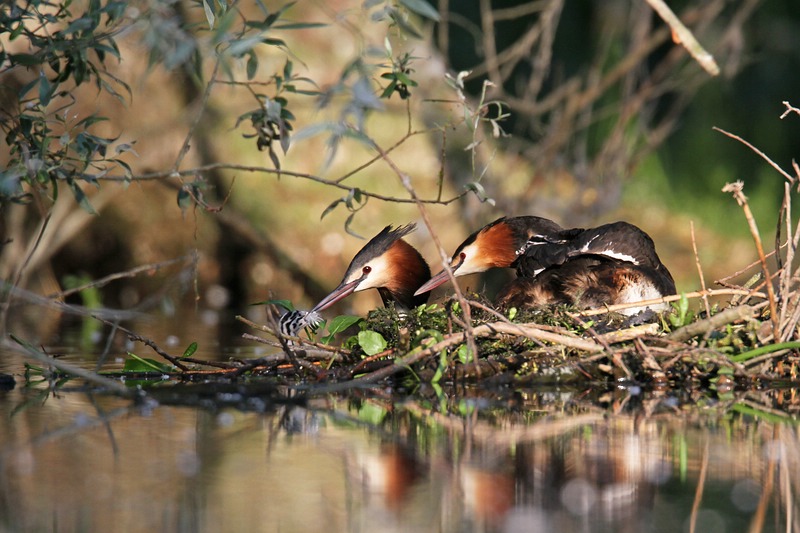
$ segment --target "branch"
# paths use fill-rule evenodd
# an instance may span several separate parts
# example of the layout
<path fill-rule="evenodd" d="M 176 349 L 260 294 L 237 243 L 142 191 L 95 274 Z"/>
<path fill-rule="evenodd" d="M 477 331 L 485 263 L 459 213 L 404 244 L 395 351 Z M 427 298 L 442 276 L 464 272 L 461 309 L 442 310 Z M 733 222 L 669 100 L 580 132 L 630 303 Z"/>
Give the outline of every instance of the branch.
<path fill-rule="evenodd" d="M 777 306 L 770 272 L 767 263 L 759 231 L 746 197 L 743 193 L 743 182 L 737 181 L 738 182 L 726 184 L 722 191 L 731 193 L 743 210 L 752 236 L 754 240 L 766 283 L 765 282 L 770 308 L 770 316 L 773 327 L 773 333 L 775 342 L 780 341 L 780 319 L 777 312 Z"/>
<path fill-rule="evenodd" d="M 704 49 L 697 40 L 692 33 L 666 4 L 663 0 L 647 0 L 648 4 L 653 8 L 670 27 L 672 31 L 673 38 L 677 43 L 682 44 L 703 69 L 713 76 L 719 75 L 720 71 L 719 67 L 711 54 Z"/>
<path fill-rule="evenodd" d="M 342 179 L 330 180 L 311 174 L 291 171 L 283 169 L 279 170 L 273 168 L 230 163 L 213 163 L 179 171 L 160 171 L 130 176 L 107 174 L 109 175 L 94 175 L 89 177 L 98 181 L 105 181 L 127 183 L 139 181 L 157 181 L 172 178 L 181 178 L 185 176 L 193 175 L 216 170 L 231 170 L 243 172 L 273 174 L 279 176 L 287 176 L 304 179 L 350 192 L 353 187 L 337 182 Z M 388 196 L 362 189 L 360 194 L 378 200 L 397 203 L 414 204 L 418 202 L 425 204 L 448 205 L 458 200 L 469 192 L 465 191 L 446 200 L 436 199 L 412 199 Z"/>
<path fill-rule="evenodd" d="M 668 296 L 660 298 L 645 300 L 623 304 L 610 305 L 603 308 L 591 309 L 568 314 L 574 317 L 589 316 L 593 316 L 622 310 L 636 307 L 647 306 L 663 303 L 668 303 L 680 300 L 682 298 L 698 298 L 711 296 L 732 295 L 739 295 L 766 298 L 765 294 L 759 292 L 742 289 L 710 289 Z"/>

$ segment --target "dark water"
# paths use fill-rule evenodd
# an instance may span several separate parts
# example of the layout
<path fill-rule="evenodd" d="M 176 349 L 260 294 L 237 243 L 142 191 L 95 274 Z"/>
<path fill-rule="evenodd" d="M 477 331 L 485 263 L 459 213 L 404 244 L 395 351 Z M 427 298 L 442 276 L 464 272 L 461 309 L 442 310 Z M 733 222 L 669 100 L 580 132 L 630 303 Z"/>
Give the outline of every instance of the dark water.
<path fill-rule="evenodd" d="M 520 390 L 420 390 L 411 399 L 382 388 L 318 395 L 255 383 L 240 383 L 214 395 L 202 384 L 186 384 L 180 394 L 170 393 L 171 382 L 151 390 L 144 404 L 92 392 L 79 381 L 24 383 L 24 355 L 6 348 L 0 354 L 0 371 L 15 375 L 16 387 L 0 392 L 0 531 L 259 531 L 280 532 L 335 531 L 376 532 L 415 531 L 586 532 L 695 531 L 699 532 L 800 531 L 800 436 L 790 409 L 777 409 L 759 393 L 741 393 L 721 400 L 693 392 L 650 392 L 636 388 L 597 390 L 524 389 Z M 178 353 L 193 339 L 201 342 L 199 356 L 209 358 L 254 357 L 260 350 L 221 333 L 217 325 L 198 320 L 191 325 L 152 320 L 135 326 Z M 54 334 L 48 353 L 63 353 L 66 360 L 92 369 L 98 356 L 107 351 L 108 369 L 120 366 L 126 350 L 153 357 L 142 345 L 117 339 L 107 346 L 108 328 L 92 333 L 75 324 Z M 193 406 L 176 405 L 194 397 Z"/>

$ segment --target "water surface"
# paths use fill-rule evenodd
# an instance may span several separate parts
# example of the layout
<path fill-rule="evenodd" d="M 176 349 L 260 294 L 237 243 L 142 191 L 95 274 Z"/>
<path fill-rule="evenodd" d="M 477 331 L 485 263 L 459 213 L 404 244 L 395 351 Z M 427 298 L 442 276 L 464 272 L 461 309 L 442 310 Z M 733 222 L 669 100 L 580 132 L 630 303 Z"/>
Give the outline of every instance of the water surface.
<path fill-rule="evenodd" d="M 139 403 L 96 392 L 79 381 L 25 383 L 25 357 L 7 348 L 0 355 L 0 371 L 15 375 L 16 387 L 0 392 L 0 531 L 244 531 L 291 532 L 496 531 L 613 532 L 670 531 L 728 532 L 799 531 L 800 441 L 789 394 L 735 393 L 721 399 L 702 391 L 650 391 L 636 387 L 580 390 L 529 387 L 525 389 L 420 389 L 409 395 L 379 387 L 333 394 L 313 393 L 255 380 L 225 385 L 161 383 Z M 201 340 L 200 358 L 253 357 L 260 348 L 224 341 L 212 327 L 189 328 L 172 338 L 151 325 L 160 342 L 171 343 L 179 353 L 188 340 Z M 129 347 L 124 339 L 108 344 L 103 334 L 88 348 L 69 333 L 47 351 L 63 353 L 66 360 L 92 369 L 99 354 L 106 351 L 107 367 L 119 367 Z M 151 357 L 139 344 L 135 352 Z"/>

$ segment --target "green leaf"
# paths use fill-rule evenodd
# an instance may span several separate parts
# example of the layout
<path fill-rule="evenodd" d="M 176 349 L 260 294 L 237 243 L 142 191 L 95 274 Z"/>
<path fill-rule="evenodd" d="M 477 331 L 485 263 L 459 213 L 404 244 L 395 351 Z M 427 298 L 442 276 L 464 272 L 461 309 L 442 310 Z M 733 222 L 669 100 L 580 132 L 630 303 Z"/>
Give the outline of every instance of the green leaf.
<path fill-rule="evenodd" d="M 41 71 L 39 79 L 39 98 L 41 103 L 43 107 L 47 107 L 51 100 L 55 87 L 55 86 L 51 84 L 45 75 L 43 71 Z"/>
<path fill-rule="evenodd" d="M 359 346 L 363 349 L 366 355 L 371 356 L 383 352 L 387 346 L 387 342 L 381 334 L 377 332 L 369 330 L 359 332 L 357 337 Z"/>
<path fill-rule="evenodd" d="M 246 65 L 246 73 L 248 80 L 252 80 L 255 76 L 257 72 L 259 62 L 257 55 L 253 50 L 248 53 L 248 59 Z"/>
<path fill-rule="evenodd" d="M 168 373 L 174 370 L 170 366 L 151 359 L 142 358 L 133 353 L 127 352 L 130 359 L 126 360 L 123 368 L 123 372 L 150 372 L 154 371 Z"/>
<path fill-rule="evenodd" d="M 358 316 L 348 315 L 341 315 L 334 318 L 330 323 L 328 327 L 329 333 L 337 333 L 345 330 L 346 329 L 362 320 L 362 318 Z"/>
<path fill-rule="evenodd" d="M 214 27 L 216 17 L 213 9 L 208 0 L 203 0 L 203 7 L 207 20 L 209 27 L 209 29 L 213 29 Z"/>
<path fill-rule="evenodd" d="M 344 225 L 345 232 L 349 234 L 360 239 L 364 239 L 364 237 L 358 234 L 353 230 L 352 230 L 350 226 L 354 219 L 356 213 L 352 212 L 347 218 Z"/>
<path fill-rule="evenodd" d="M 335 334 L 343 331 L 362 320 L 361 317 L 349 315 L 340 315 L 331 320 L 328 326 L 328 335 L 323 338 L 322 343 L 329 344 L 333 341 Z"/>
<path fill-rule="evenodd" d="M 89 201 L 86 195 L 77 183 L 73 180 L 68 180 L 68 184 L 73 193 L 76 200 L 80 207 L 90 214 L 97 215 L 97 213 Z"/>
<path fill-rule="evenodd" d="M 376 403 L 364 402 L 357 412 L 357 418 L 360 420 L 369 424 L 373 427 L 378 427 L 385 418 L 387 414 L 387 409 Z"/>
<path fill-rule="evenodd" d="M 288 30 L 305 29 L 309 29 L 326 27 L 329 25 L 326 23 L 315 23 L 288 23 L 278 24 L 272 27 L 275 30 Z"/>
<path fill-rule="evenodd" d="M 195 354 L 198 348 L 198 343 L 196 342 L 192 342 L 186 349 L 183 354 L 181 358 L 186 358 L 190 357 Z"/>
<path fill-rule="evenodd" d="M 457 357 L 461 363 L 466 364 L 474 360 L 471 352 L 466 344 L 462 344 L 459 348 L 456 353 Z"/>
<path fill-rule="evenodd" d="M 179 191 L 177 197 L 177 204 L 183 212 L 192 205 L 193 201 L 192 197 L 186 187 L 182 187 Z"/>
<path fill-rule="evenodd" d="M 295 309 L 291 301 L 287 299 L 272 299 L 267 301 L 257 302 L 249 305 L 275 305 L 283 308 L 289 311 L 294 311 Z"/>
<path fill-rule="evenodd" d="M 340 203 L 344 203 L 345 199 L 339 198 L 330 204 L 322 213 L 320 217 L 320 221 L 323 218 L 335 209 Z"/>
<path fill-rule="evenodd" d="M 439 22 L 440 18 L 438 11 L 425 1 L 423 0 L 400 0 L 400 4 L 402 5 L 411 11 L 434 21 Z"/>

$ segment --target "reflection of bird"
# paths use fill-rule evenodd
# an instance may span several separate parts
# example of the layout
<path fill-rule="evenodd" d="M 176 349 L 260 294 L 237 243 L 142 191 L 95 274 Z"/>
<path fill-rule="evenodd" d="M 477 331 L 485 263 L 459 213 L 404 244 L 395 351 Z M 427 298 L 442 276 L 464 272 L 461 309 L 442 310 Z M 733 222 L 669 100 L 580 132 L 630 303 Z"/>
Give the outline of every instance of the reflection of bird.
<path fill-rule="evenodd" d="M 652 239 L 638 227 L 624 222 L 617 222 L 589 229 L 565 229 L 544 218 L 527 216 L 499 219 L 476 231 L 461 244 L 453 255 L 450 266 L 456 276 L 482 272 L 494 267 L 515 267 L 518 277 L 501 290 L 497 297 L 497 304 L 503 307 L 518 307 L 560 303 L 572 304 L 584 308 L 635 302 L 675 294 L 675 286 L 671 274 L 658 258 Z M 447 272 L 442 271 L 418 289 L 419 293 L 429 291 L 448 280 Z M 640 307 L 621 311 L 630 315 L 640 312 Z M 667 308 L 665 303 L 650 307 L 657 311 Z"/>
<path fill-rule="evenodd" d="M 312 312 L 320 312 L 354 292 L 377 288 L 385 306 L 393 302 L 398 311 L 407 311 L 427 301 L 428 295 L 421 293 L 415 296 L 415 291 L 430 278 L 430 269 L 418 251 L 401 238 L 415 229 L 415 223 L 393 229 L 390 225 L 386 227 L 366 244 L 355 256 L 348 267 L 341 283 L 327 296 L 314 307 Z"/>

